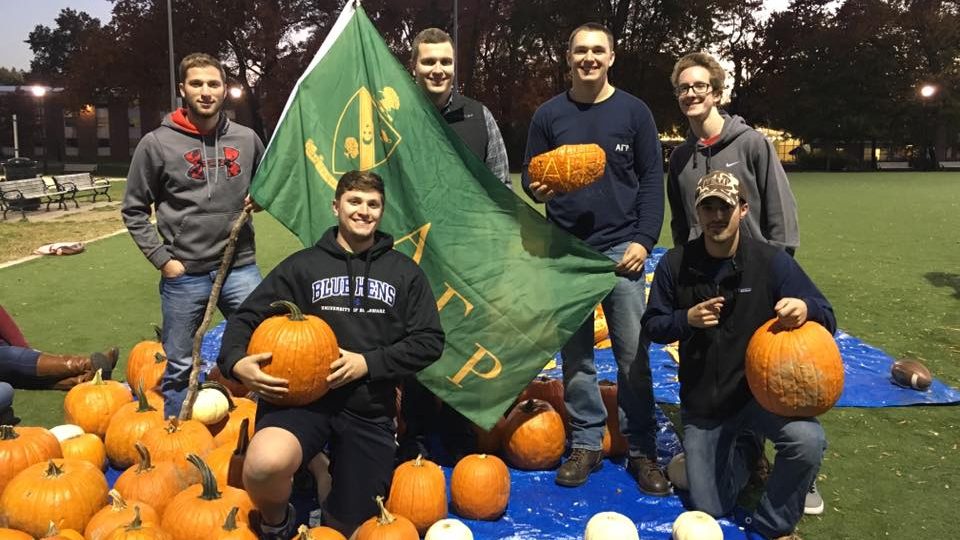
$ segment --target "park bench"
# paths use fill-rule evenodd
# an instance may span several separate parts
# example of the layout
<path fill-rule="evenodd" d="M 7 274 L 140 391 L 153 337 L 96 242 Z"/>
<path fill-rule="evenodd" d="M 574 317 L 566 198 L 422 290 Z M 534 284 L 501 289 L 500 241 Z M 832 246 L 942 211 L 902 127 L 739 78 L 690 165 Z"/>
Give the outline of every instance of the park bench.
<path fill-rule="evenodd" d="M 79 207 L 76 197 L 81 195 L 93 194 L 92 202 L 95 202 L 98 196 L 102 195 L 106 196 L 107 200 L 113 202 L 108 192 L 110 185 L 109 180 L 102 178 L 93 178 L 89 172 L 82 173 L 59 175 L 55 175 L 54 179 L 61 189 L 67 191 L 66 200 L 75 202 L 75 207 Z"/>
<path fill-rule="evenodd" d="M 19 210 L 25 220 L 27 207 L 31 201 L 48 204 L 46 210 L 49 211 L 51 204 L 56 203 L 60 209 L 66 209 L 65 197 L 69 192 L 58 184 L 42 177 L 36 177 L 27 179 L 0 182 L 0 205 L 3 211 L 3 219 L 7 220 L 7 213 L 11 210 Z"/>
<path fill-rule="evenodd" d="M 941 169 L 947 170 L 951 170 L 960 169 L 960 161 L 941 161 L 939 162 Z"/>
<path fill-rule="evenodd" d="M 882 161 L 877 163 L 877 170 L 910 170 L 911 168 L 909 162 L 903 161 Z"/>

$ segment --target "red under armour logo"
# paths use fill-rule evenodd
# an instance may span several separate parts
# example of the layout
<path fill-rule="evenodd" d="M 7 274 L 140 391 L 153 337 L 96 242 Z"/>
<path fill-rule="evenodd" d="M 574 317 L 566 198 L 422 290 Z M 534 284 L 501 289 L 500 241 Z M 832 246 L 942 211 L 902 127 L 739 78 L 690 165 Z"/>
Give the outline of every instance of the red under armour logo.
<path fill-rule="evenodd" d="M 204 161 L 202 153 L 200 149 L 196 149 L 186 152 L 182 157 L 191 165 L 186 174 L 189 178 L 197 180 L 205 180 L 204 169 L 209 165 L 212 160 Z M 228 179 L 238 176 L 242 172 L 242 168 L 237 161 L 240 155 L 239 151 L 232 147 L 223 147 L 223 156 L 216 160 L 216 168 L 223 167 L 226 169 L 226 175 Z"/>

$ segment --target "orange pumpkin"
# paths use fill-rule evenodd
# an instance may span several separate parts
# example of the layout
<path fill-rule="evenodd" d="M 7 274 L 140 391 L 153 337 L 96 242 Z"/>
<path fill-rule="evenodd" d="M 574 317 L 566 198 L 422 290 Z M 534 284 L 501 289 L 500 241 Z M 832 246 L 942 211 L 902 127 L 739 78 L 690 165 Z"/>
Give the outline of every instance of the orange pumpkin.
<path fill-rule="evenodd" d="M 602 305 L 598 305 L 595 309 L 594 316 L 594 343 L 599 344 L 603 341 L 609 338 L 609 331 Z"/>
<path fill-rule="evenodd" d="M 246 492 L 240 489 L 229 486 L 219 486 L 212 472 L 203 460 L 197 454 L 191 454 L 186 458 L 192 466 L 196 467 L 201 477 L 201 483 L 187 488 L 175 496 L 164 509 L 160 527 L 170 534 L 174 540 L 205 540 L 216 537 L 222 529 L 228 515 L 234 507 L 239 507 L 237 518 L 244 523 L 249 523 L 249 514 L 254 505 Z"/>
<path fill-rule="evenodd" d="M 84 535 L 87 540 L 101 540 L 116 528 L 127 525 L 132 522 L 138 514 L 135 508 L 139 508 L 139 514 L 144 522 L 153 524 L 159 522 L 159 517 L 155 509 L 145 502 L 132 500 L 126 501 L 118 490 L 114 489 L 108 492 L 111 503 L 96 513 L 89 521 L 84 531 Z"/>
<path fill-rule="evenodd" d="M 72 459 L 51 459 L 44 463 L 37 463 L 21 471 L 10 481 L 0 497 L 0 523 L 6 523 L 9 527 L 21 530 L 39 538 L 47 532 L 52 520 L 65 529 L 83 530 L 89 520 L 107 501 L 107 482 L 102 472 L 87 461 Z"/>
<path fill-rule="evenodd" d="M 844 381 L 844 372 L 842 358 L 832 335 L 820 324 L 810 321 L 795 329 L 783 329 L 775 318 L 762 325 L 751 338 L 746 351 L 745 371 L 750 390 L 760 405 L 772 413 L 787 417 L 811 417 L 819 415 L 832 408 L 842 393 Z"/>
<path fill-rule="evenodd" d="M 327 323 L 314 315 L 304 315 L 293 302 L 280 301 L 271 303 L 271 307 L 285 307 L 290 314 L 271 317 L 263 321 L 253 333 L 248 344 L 247 354 L 271 352 L 273 357 L 262 365 L 262 370 L 269 375 L 289 381 L 288 392 L 283 398 L 268 400 L 278 405 L 299 406 L 315 401 L 325 394 L 329 388 L 326 379 L 331 373 L 330 364 L 339 358 L 339 349 L 335 335 Z"/>
<path fill-rule="evenodd" d="M 594 182 L 603 176 L 606 164 L 606 156 L 604 151 L 598 144 L 578 144 L 574 145 L 563 145 L 550 151 L 534 157 L 530 162 L 528 172 L 531 181 L 538 182 L 547 186 L 558 193 L 566 193 L 580 189 Z"/>
<path fill-rule="evenodd" d="M 492 454 L 499 452 L 502 446 L 502 440 L 506 419 L 502 416 L 497 422 L 492 429 L 486 430 L 475 424 L 473 426 L 477 441 L 477 451 L 481 453 Z"/>
<path fill-rule="evenodd" d="M 241 423 L 244 419 L 248 419 L 247 428 L 249 437 L 253 437 L 257 405 L 253 400 L 241 397 L 228 397 L 228 404 L 229 412 L 227 418 L 216 424 L 207 426 L 209 430 L 214 436 L 214 441 L 217 446 L 235 443 L 238 437 Z"/>
<path fill-rule="evenodd" d="M 0 528 L 0 540 L 35 540 L 32 536 L 24 532 L 12 529 L 6 528 Z"/>
<path fill-rule="evenodd" d="M 70 389 L 64 398 L 64 406 L 66 423 L 79 425 L 87 433 L 92 433 L 103 439 L 112 416 L 116 412 L 125 404 L 133 400 L 132 394 L 122 383 L 110 380 L 103 380 L 101 370 L 97 370 L 93 380 L 79 384 Z"/>
<path fill-rule="evenodd" d="M 89 462 L 101 470 L 106 470 L 106 454 L 103 441 L 98 437 L 90 432 L 75 436 L 60 442 L 61 447 L 64 458 L 80 459 Z"/>
<path fill-rule="evenodd" d="M 547 401 L 560 416 L 566 427 L 568 423 L 566 407 L 564 399 L 565 394 L 562 380 L 543 375 L 538 375 L 527 386 L 521 393 L 517 400 L 518 403 L 530 399 L 538 399 Z"/>
<path fill-rule="evenodd" d="M 105 443 L 106 453 L 112 467 L 116 469 L 125 469 L 136 463 L 138 456 L 135 446 L 145 432 L 154 427 L 164 425 L 162 401 L 158 403 L 144 392 L 144 387 L 141 383 L 136 390 L 137 401 L 123 405 L 112 417 L 108 426 L 105 436 Z"/>
<path fill-rule="evenodd" d="M 206 376 L 206 380 L 219 382 L 225 386 L 234 397 L 245 397 L 250 391 L 243 383 L 226 377 L 220 370 L 218 366 L 214 366 Z"/>
<path fill-rule="evenodd" d="M 153 507 L 161 517 L 164 510 L 171 499 L 189 485 L 182 477 L 175 464 L 169 461 L 153 462 L 149 451 L 142 443 L 136 442 L 135 447 L 139 455 L 139 462 L 126 470 L 115 481 L 114 487 L 126 500 L 139 500 Z"/>
<path fill-rule="evenodd" d="M 618 397 L 618 388 L 617 383 L 607 380 L 602 380 L 598 383 L 601 395 L 606 411 L 606 424 L 602 448 L 604 455 L 616 457 L 624 455 L 629 451 L 629 445 L 620 428 Z"/>
<path fill-rule="evenodd" d="M 166 356 L 161 341 L 161 331 L 159 327 L 154 327 L 156 335 L 156 340 L 146 340 L 136 343 L 129 353 L 126 368 L 126 381 L 132 386 L 141 382 L 146 389 L 158 387 L 166 368 Z"/>
<path fill-rule="evenodd" d="M 390 512 L 404 516 L 412 522 L 421 536 L 433 523 L 447 516 L 447 498 L 445 477 L 441 467 L 419 455 L 416 459 L 405 462 L 395 469 L 386 506 Z"/>
<path fill-rule="evenodd" d="M 45 462 L 50 459 L 63 457 L 60 443 L 54 435 L 46 429 L 39 427 L 23 427 L 15 428 L 9 425 L 2 425 L 0 429 L 0 494 L 2 494 L 7 483 L 21 471 L 36 463 Z"/>
<path fill-rule="evenodd" d="M 47 533 L 42 538 L 42 540 L 85 540 L 83 535 L 77 531 L 72 529 L 60 529 L 54 521 L 50 521 Z"/>
<path fill-rule="evenodd" d="M 243 463 L 250 439 L 247 427 L 250 421 L 244 418 L 238 431 L 238 440 L 233 444 L 221 445 L 208 453 L 205 459 L 209 467 L 213 472 L 218 484 L 228 485 L 242 489 L 244 488 L 242 476 Z"/>
<path fill-rule="evenodd" d="M 309 528 L 305 525 L 301 525 L 298 530 L 294 540 L 348 540 L 340 532 L 329 527 L 324 526 Z"/>
<path fill-rule="evenodd" d="M 105 537 L 105 540 L 172 540 L 171 536 L 154 524 L 144 523 L 141 519 L 139 513 L 139 507 L 134 507 L 135 517 L 129 525 L 119 527 L 115 529 Z"/>
<path fill-rule="evenodd" d="M 507 418 L 504 439 L 504 448 L 507 459 L 515 468 L 531 470 L 543 470 L 551 468 L 559 463 L 565 448 L 565 433 L 562 419 L 546 401 L 535 399 L 530 399 L 521 403 L 511 411 Z"/>
<path fill-rule="evenodd" d="M 456 464 L 453 470 L 450 483 L 451 501 L 454 511 L 461 517 L 478 520 L 496 520 L 503 514 L 508 504 L 510 493 L 510 476 L 509 471 L 503 461 L 495 456 L 482 454 L 473 454 L 465 457 Z"/>
<path fill-rule="evenodd" d="M 416 528 L 410 520 L 403 516 L 399 515 L 394 516 L 384 505 L 383 496 L 377 496 L 376 501 L 380 510 L 380 514 L 365 521 L 356 532 L 355 540 L 419 540 L 420 536 Z"/>
<path fill-rule="evenodd" d="M 154 460 L 158 461 L 171 461 L 176 465 L 181 475 L 189 485 L 200 481 L 199 473 L 196 468 L 187 461 L 186 455 L 191 453 L 204 456 L 214 448 L 213 437 L 202 423 L 192 420 L 181 420 L 171 417 L 166 424 L 151 428 L 145 432 L 141 438 L 141 442 L 148 448 Z"/>
<path fill-rule="evenodd" d="M 258 536 L 251 529 L 248 525 L 242 524 L 238 524 L 237 518 L 240 508 L 235 505 L 230 511 L 225 519 L 221 531 L 218 532 L 217 540 L 258 540 Z"/>

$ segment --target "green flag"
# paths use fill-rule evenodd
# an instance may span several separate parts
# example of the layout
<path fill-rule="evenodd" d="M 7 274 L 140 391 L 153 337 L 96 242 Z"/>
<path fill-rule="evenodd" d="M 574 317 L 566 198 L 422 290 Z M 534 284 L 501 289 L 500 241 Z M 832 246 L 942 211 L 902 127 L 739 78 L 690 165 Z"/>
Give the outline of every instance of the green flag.
<path fill-rule="evenodd" d="M 417 376 L 442 399 L 481 426 L 490 429 L 523 388 L 555 354 L 614 285 L 613 262 L 551 224 L 496 179 L 448 127 L 438 111 L 395 58 L 361 8 L 348 4 L 292 92 L 250 190 L 255 200 L 298 236 L 305 246 L 313 245 L 335 220 L 331 208 L 336 181 L 349 170 L 373 170 L 385 180 L 386 204 L 381 229 L 395 236 L 395 248 L 409 255 L 426 273 L 432 285 L 447 338 L 444 356 Z"/>

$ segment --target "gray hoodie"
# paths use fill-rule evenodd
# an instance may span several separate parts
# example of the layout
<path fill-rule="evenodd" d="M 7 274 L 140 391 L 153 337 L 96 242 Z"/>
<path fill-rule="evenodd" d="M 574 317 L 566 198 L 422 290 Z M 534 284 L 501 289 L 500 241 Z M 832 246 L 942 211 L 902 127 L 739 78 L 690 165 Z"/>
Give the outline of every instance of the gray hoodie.
<path fill-rule="evenodd" d="M 159 127 L 144 136 L 138 144 L 130 166 L 122 211 L 123 220 L 135 242 L 150 262 L 159 269 L 172 258 L 182 261 L 188 273 L 206 272 L 218 268 L 233 223 L 240 213 L 253 176 L 264 151 L 263 144 L 251 129 L 232 122 L 223 115 L 216 129 L 203 135 L 187 120 L 184 110 L 180 109 L 166 116 Z M 254 234 L 252 223 L 248 221 L 239 234 L 234 265 L 239 266 L 254 262 Z M 153 210 L 158 218 L 156 228 L 148 221 Z"/>
<path fill-rule="evenodd" d="M 674 245 L 681 245 L 700 236 L 702 231 L 697 219 L 695 204 L 695 191 L 699 178 L 713 170 L 723 170 L 733 173 L 740 181 L 741 194 L 751 207 L 741 226 L 741 231 L 746 235 L 786 249 L 792 255 L 800 243 L 796 202 L 784 170 L 771 143 L 762 134 L 748 126 L 740 116 L 730 116 L 721 111 L 724 123 L 719 139 L 710 146 L 703 145 L 692 131 L 686 140 L 671 153 L 667 183 L 667 196 L 672 216 L 670 224 Z"/>

